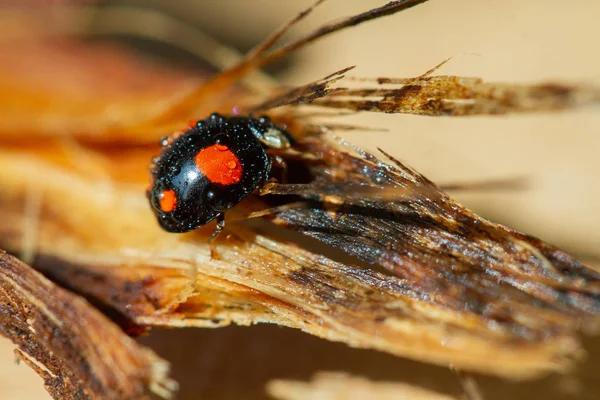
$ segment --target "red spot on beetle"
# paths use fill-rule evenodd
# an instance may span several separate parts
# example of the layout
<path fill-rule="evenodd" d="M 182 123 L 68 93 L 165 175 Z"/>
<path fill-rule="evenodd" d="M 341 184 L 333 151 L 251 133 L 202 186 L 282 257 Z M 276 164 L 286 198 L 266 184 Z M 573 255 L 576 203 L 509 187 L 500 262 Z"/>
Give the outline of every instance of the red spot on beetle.
<path fill-rule="evenodd" d="M 200 150 L 195 157 L 195 163 L 199 170 L 207 177 L 210 182 L 224 185 L 228 185 L 236 183 L 240 181 L 243 170 L 237 156 L 225 145 L 218 143 Z"/>
<path fill-rule="evenodd" d="M 159 199 L 159 205 L 161 210 L 166 213 L 171 212 L 176 208 L 177 200 L 174 190 L 165 190 L 160 193 Z"/>

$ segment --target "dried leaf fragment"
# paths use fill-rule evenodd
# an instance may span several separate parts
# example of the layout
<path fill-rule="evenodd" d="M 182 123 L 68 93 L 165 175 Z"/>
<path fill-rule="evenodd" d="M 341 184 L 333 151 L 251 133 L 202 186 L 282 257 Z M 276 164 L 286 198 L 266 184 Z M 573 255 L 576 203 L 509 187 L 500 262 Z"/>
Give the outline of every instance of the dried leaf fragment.
<path fill-rule="evenodd" d="M 378 84 L 400 84 L 401 88 L 373 88 L 340 90 L 330 93 L 327 98 L 316 100 L 312 105 L 361 111 L 439 116 L 493 115 L 512 113 L 524 113 L 559 110 L 600 103 L 600 89 L 583 85 L 572 85 L 552 83 L 530 84 L 487 83 L 479 78 L 452 76 L 430 76 L 426 75 L 415 78 L 377 78 Z"/>
<path fill-rule="evenodd" d="M 84 171 L 56 162 L 56 148 L 37 149 L 33 158 L 29 152 L 0 152 L 0 179 L 4 184 L 0 214 L 0 232 L 3 245 L 18 251 L 26 217 L 22 205 L 29 186 L 37 182 L 45 195 L 39 223 L 37 266 L 56 281 L 116 310 L 139 324 L 152 325 L 217 327 L 231 323 L 250 324 L 264 321 L 299 328 L 314 335 L 364 348 L 373 348 L 400 356 L 491 374 L 523 379 L 551 371 L 564 371 L 580 354 L 580 344 L 576 334 L 577 327 L 593 322 L 598 305 L 593 293 L 598 290 L 594 272 L 581 265 L 579 276 L 550 275 L 539 279 L 534 269 L 527 274 L 506 272 L 520 265 L 511 260 L 484 263 L 475 259 L 467 264 L 452 262 L 452 248 L 426 249 L 436 236 L 410 251 L 423 260 L 411 260 L 408 246 L 416 246 L 402 230 L 426 241 L 424 221 L 407 212 L 414 208 L 441 207 L 439 217 L 468 212 L 440 193 L 443 203 L 419 198 L 393 204 L 392 218 L 382 218 L 380 201 L 372 208 L 373 214 L 358 214 L 342 208 L 327 210 L 317 207 L 279 212 L 276 221 L 354 255 L 376 257 L 365 260 L 388 267 L 395 275 L 388 275 L 352 263 L 335 261 L 317 252 L 306 251 L 278 234 L 271 236 L 267 226 L 257 232 L 232 223 L 227 226 L 231 236 L 220 239 L 217 247 L 221 260 L 211 260 L 207 238 L 212 232 L 212 225 L 191 234 L 175 235 L 161 231 L 152 218 L 145 199 L 139 195 L 144 186 L 119 181 L 128 177 L 116 174 L 107 188 L 106 182 L 92 180 Z M 321 170 L 322 177 L 380 179 L 380 184 L 403 184 L 407 187 L 428 187 L 432 183 L 408 169 L 399 170 L 338 151 L 314 137 L 299 143 L 306 152 L 312 146 L 315 154 L 326 154 L 312 168 Z M 494 236 L 486 241 L 500 252 L 513 233 L 486 221 L 478 222 Z M 574 262 L 566 254 L 552 250 L 567 266 Z M 119 172 L 120 158 L 114 157 L 110 165 Z M 562 298 L 551 300 L 553 291 L 563 292 Z M 253 197 L 244 206 L 260 206 Z M 528 259 L 520 260 L 517 252 L 514 259 L 529 267 Z M 451 234 L 438 227 L 437 235 Z M 358 226 L 369 233 L 353 232 Z M 466 255 L 489 254 L 484 250 Z"/>
<path fill-rule="evenodd" d="M 164 398 L 170 398 L 177 385 L 167 377 L 169 365 L 148 349 L 142 347 L 124 333 L 114 324 L 84 300 L 60 288 L 25 264 L 4 252 L 0 252 L 0 331 L 18 346 L 16 354 L 39 374 L 44 380 L 47 391 L 56 399 L 87 399 L 106 398 L 137 399 L 148 398 L 152 392 Z"/>

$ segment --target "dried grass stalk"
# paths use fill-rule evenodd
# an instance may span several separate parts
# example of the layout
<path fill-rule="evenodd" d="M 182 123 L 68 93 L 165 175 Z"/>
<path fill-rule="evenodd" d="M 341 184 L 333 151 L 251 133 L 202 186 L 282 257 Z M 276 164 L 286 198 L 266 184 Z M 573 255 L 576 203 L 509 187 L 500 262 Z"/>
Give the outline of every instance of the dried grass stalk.
<path fill-rule="evenodd" d="M 331 94 L 328 99 L 319 100 L 315 105 L 359 111 L 367 111 L 438 116 L 495 115 L 513 113 L 525 113 L 562 110 L 600 102 L 600 89 L 582 85 L 548 83 L 532 84 L 488 83 L 479 78 L 439 75 L 441 76 L 425 76 L 409 79 L 377 78 L 379 84 L 399 84 L 400 88 L 360 89 L 339 90 Z"/>

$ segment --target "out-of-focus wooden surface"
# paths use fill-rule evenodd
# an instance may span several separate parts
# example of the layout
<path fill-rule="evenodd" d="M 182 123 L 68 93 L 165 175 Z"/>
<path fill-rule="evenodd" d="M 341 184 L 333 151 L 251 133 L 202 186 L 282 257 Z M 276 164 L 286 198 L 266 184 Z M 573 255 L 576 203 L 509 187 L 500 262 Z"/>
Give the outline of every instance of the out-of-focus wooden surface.
<path fill-rule="evenodd" d="M 473 209 L 491 219 L 535 235 L 600 266 L 600 209 L 598 177 L 600 170 L 600 109 L 593 108 L 574 112 L 525 116 L 460 118 L 435 118 L 395 115 L 361 115 L 344 118 L 342 122 L 388 128 L 389 132 L 350 132 L 344 136 L 371 151 L 380 146 L 438 183 L 518 177 L 528 178 L 530 188 L 514 192 L 464 193 L 454 196 Z M 439 73 L 481 77 L 488 81 L 513 81 L 528 82 L 552 80 L 600 84 L 599 60 L 595 38 L 600 37 L 600 3 L 593 0 L 576 0 L 569 2 L 549 2 L 544 0 L 489 2 L 473 0 L 431 1 L 414 9 L 340 33 L 301 52 L 282 79 L 291 83 L 305 83 L 350 65 L 358 65 L 354 75 L 407 77 L 420 74 L 447 57 L 455 56 Z M 320 370 L 345 370 L 380 381 L 405 381 L 455 395 L 461 391 L 451 371 L 326 342 L 288 329 L 265 326 L 201 331 L 157 331 L 142 340 L 174 363 L 175 378 L 182 383 L 181 399 L 262 398 L 264 386 L 269 379 L 307 379 Z M 281 2 L 274 0 L 230 0 L 226 2 L 182 2 L 170 8 L 173 15 L 186 15 L 211 31 L 221 26 L 234 27 L 226 36 L 232 39 L 258 40 L 312 1 Z M 549 378 L 539 382 L 515 384 L 487 378 L 479 380 L 486 399 L 514 398 L 593 399 L 600 390 L 597 370 L 600 365 L 599 339 L 586 339 L 590 357 L 571 377 Z M 0 339 L 0 397 L 4 399 L 42 399 L 46 396 L 39 379 L 26 365 L 14 366 L 11 343 Z M 306 32 L 323 22 L 385 3 L 371 0 L 329 0 L 293 32 Z"/>

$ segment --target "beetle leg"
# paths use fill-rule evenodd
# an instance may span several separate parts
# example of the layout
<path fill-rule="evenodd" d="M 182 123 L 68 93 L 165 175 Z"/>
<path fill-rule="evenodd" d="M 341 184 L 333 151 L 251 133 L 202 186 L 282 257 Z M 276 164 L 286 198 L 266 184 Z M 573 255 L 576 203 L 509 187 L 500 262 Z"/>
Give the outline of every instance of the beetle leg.
<path fill-rule="evenodd" d="M 209 239 L 209 243 L 211 256 L 211 260 L 220 258 L 215 245 L 216 240 L 219 236 L 223 230 L 225 225 L 224 213 L 219 213 L 216 219 L 217 223 L 215 230 Z"/>
<path fill-rule="evenodd" d="M 274 164 L 275 165 L 281 170 L 280 179 L 279 181 L 283 183 L 287 183 L 288 175 L 288 165 L 284 158 L 279 155 L 273 154 L 271 156 L 270 154 L 271 160 L 271 168 Z"/>

